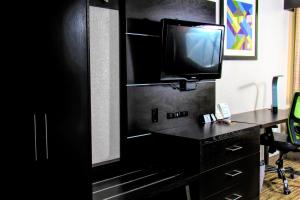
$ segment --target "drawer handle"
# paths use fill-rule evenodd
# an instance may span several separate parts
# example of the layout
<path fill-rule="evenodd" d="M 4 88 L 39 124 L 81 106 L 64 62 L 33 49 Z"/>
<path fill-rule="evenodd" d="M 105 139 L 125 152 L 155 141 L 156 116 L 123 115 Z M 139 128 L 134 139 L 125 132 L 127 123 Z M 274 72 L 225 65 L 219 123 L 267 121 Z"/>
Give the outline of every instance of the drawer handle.
<path fill-rule="evenodd" d="M 230 195 L 230 197 L 225 197 L 225 200 L 237 200 L 243 197 L 244 196 L 242 196 L 238 194 L 234 194 Z"/>
<path fill-rule="evenodd" d="M 242 171 L 237 170 L 233 170 L 233 171 L 225 173 L 225 175 L 232 177 L 238 176 L 239 175 L 243 173 Z"/>
<path fill-rule="evenodd" d="M 236 151 L 243 149 L 243 147 L 235 145 L 233 145 L 233 146 L 225 148 L 225 149 L 233 152 Z"/>

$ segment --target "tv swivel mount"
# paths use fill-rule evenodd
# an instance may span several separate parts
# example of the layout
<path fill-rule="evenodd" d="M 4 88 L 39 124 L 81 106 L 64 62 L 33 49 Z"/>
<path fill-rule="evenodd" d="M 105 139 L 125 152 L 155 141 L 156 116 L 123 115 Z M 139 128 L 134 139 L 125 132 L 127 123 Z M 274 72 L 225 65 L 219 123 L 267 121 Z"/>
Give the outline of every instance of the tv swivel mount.
<path fill-rule="evenodd" d="M 180 91 L 188 91 L 195 90 L 197 86 L 197 81 L 195 80 L 190 81 L 186 80 L 180 80 L 179 83 L 179 87 Z"/>
<path fill-rule="evenodd" d="M 188 91 L 195 90 L 197 87 L 197 82 L 200 80 L 195 78 L 190 79 L 183 77 L 164 77 L 164 78 L 160 80 L 163 82 L 168 82 L 172 85 L 171 81 L 172 83 L 177 82 L 179 86 L 180 87 L 172 87 L 175 89 L 179 89 L 181 91 Z"/>

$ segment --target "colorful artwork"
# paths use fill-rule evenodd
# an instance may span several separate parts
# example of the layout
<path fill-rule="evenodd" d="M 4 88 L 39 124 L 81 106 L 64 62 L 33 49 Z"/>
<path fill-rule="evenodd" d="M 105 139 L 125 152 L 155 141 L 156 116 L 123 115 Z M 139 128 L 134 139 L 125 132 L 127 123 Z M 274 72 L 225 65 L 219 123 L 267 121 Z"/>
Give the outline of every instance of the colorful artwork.
<path fill-rule="evenodd" d="M 245 50 L 250 50 L 253 48 L 251 44 L 252 44 L 252 28 L 253 6 L 250 4 L 233 0 L 227 0 L 227 47 L 228 49 Z"/>
<path fill-rule="evenodd" d="M 223 22 L 226 27 L 224 56 L 231 56 L 233 59 L 238 57 L 244 59 L 241 57 L 249 57 L 245 59 L 256 59 L 256 0 L 224 0 L 223 17 Z"/>

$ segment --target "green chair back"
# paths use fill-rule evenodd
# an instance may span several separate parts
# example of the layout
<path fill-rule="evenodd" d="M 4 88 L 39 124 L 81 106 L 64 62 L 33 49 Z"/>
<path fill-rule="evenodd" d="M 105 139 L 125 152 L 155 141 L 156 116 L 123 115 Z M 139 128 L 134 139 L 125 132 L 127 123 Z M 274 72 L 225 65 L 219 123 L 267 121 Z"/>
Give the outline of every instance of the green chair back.
<path fill-rule="evenodd" d="M 296 102 L 297 100 L 294 112 L 295 117 L 299 119 L 300 119 L 300 98 L 298 95 Z"/>
<path fill-rule="evenodd" d="M 290 113 L 288 121 L 288 125 L 289 137 L 292 143 L 296 145 L 300 146 L 300 92 L 296 92 L 294 96 Z"/>

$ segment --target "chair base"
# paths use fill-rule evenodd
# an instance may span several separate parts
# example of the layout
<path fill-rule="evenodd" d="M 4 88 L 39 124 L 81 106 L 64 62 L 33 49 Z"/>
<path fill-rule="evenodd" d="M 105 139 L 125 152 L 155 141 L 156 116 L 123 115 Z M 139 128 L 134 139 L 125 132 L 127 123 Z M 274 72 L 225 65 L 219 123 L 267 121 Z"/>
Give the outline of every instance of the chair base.
<path fill-rule="evenodd" d="M 281 169 L 285 174 L 289 174 L 289 178 L 294 179 L 296 174 L 297 176 L 299 172 L 295 171 L 292 167 L 285 167 Z M 278 167 L 269 165 L 267 165 L 265 171 L 265 172 L 269 172 L 278 173 L 278 174 L 278 178 L 282 179 L 281 175 L 278 172 Z"/>
<path fill-rule="evenodd" d="M 290 188 L 289 190 L 288 180 L 286 178 L 285 174 L 288 173 L 290 174 L 290 178 L 293 179 L 294 179 L 295 172 L 293 168 L 288 167 L 284 168 L 280 168 L 273 166 L 267 166 L 265 172 L 273 172 L 278 174 L 278 178 L 282 179 L 283 183 L 283 192 L 285 195 L 289 195 L 291 192 Z"/>
<path fill-rule="evenodd" d="M 293 179 L 295 178 L 295 170 L 291 167 L 283 167 L 283 154 L 281 151 L 278 160 L 276 161 L 276 165 L 278 166 L 273 166 L 267 165 L 265 171 L 266 172 L 273 172 L 278 174 L 278 178 L 282 179 L 283 183 L 283 192 L 285 195 L 289 195 L 291 192 L 291 190 L 289 188 L 288 181 L 285 174 L 290 174 L 290 178 Z"/>

